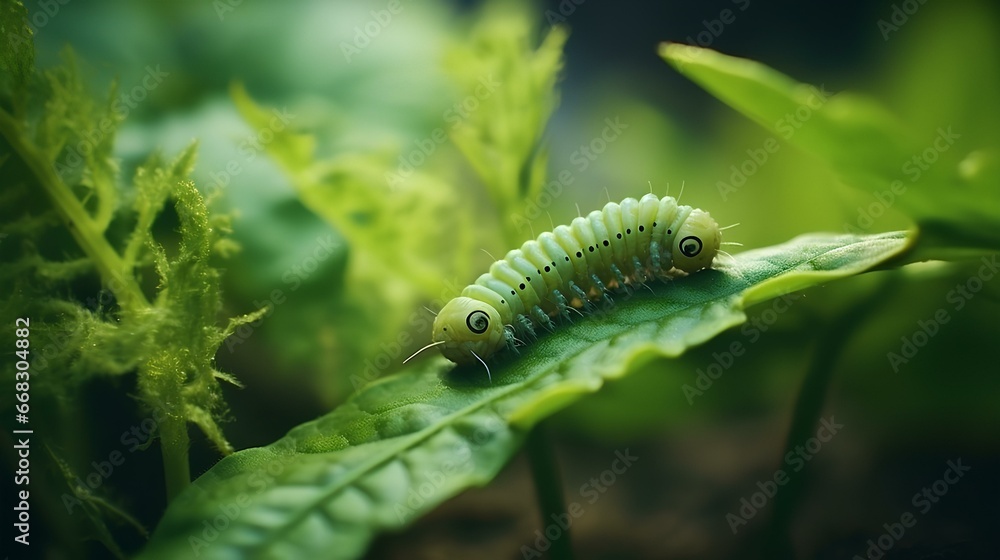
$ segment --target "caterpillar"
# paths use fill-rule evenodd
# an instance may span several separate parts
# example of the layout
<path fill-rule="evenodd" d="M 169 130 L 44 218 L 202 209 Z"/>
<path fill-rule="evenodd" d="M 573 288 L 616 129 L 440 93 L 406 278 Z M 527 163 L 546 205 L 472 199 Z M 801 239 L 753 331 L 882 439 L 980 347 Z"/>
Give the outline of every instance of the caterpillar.
<path fill-rule="evenodd" d="M 611 290 L 627 290 L 630 285 L 642 284 L 651 279 L 671 279 L 679 271 L 690 274 L 711 266 L 721 244 L 721 229 L 706 211 L 681 205 L 673 197 L 648 194 L 639 199 L 627 198 L 620 203 L 610 202 L 601 209 L 575 219 L 568 225 L 561 225 L 512 250 L 440 310 L 432 326 L 432 342 L 409 357 L 407 361 L 426 349 L 437 346 L 446 358 L 458 364 L 482 363 L 490 371 L 484 360 L 505 348 L 514 348 L 516 341 L 535 338 L 537 328 L 555 329 L 554 318 L 570 319 L 570 311 L 580 307 L 588 311 L 599 301 L 610 303 Z"/>

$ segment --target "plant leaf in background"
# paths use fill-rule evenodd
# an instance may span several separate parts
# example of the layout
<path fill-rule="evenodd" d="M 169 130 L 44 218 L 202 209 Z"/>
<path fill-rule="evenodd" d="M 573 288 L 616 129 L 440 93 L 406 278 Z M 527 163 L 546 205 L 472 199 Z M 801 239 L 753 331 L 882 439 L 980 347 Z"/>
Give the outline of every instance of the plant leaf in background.
<path fill-rule="evenodd" d="M 394 344 L 400 332 L 412 327 L 413 310 L 423 301 L 441 297 L 448 266 L 441 257 L 443 248 L 474 237 L 467 233 L 473 224 L 459 211 L 459 198 L 450 185 L 420 171 L 398 187 L 389 187 L 382 171 L 393 164 L 385 156 L 362 152 L 341 154 L 329 160 L 317 159 L 315 140 L 306 134 L 282 129 L 267 148 L 271 156 L 289 176 L 303 203 L 339 231 L 350 250 L 344 286 L 340 294 L 328 294 L 342 303 L 332 325 L 344 355 L 337 369 L 362 363 L 377 352 L 380 344 Z M 254 127 L 266 126 L 273 113 L 256 105 L 239 86 L 233 88 L 233 98 L 245 119 Z M 391 364 L 380 364 L 380 370 L 351 380 L 355 387 L 371 380 Z M 466 256 L 474 251 L 469 247 L 464 247 Z M 397 364 L 405 357 L 396 354 Z"/>
<path fill-rule="evenodd" d="M 563 327 L 522 350 L 519 357 L 494 366 L 492 385 L 480 367 L 456 368 L 441 357 L 366 386 L 342 406 L 323 417 L 294 428 L 282 439 L 266 447 L 245 450 L 226 458 L 204 475 L 169 509 L 144 554 L 143 558 L 173 558 L 196 554 L 202 558 L 228 558 L 250 553 L 281 558 L 322 554 L 338 558 L 360 558 L 375 533 L 400 528 L 465 488 L 486 484 L 517 451 L 528 428 L 586 394 L 629 372 L 636 363 L 657 355 L 676 356 L 746 319 L 743 308 L 796 290 L 861 273 L 904 251 L 908 240 L 902 232 L 869 236 L 804 236 L 779 246 L 742 253 L 723 270 L 706 270 L 655 288 L 655 296 L 637 292 L 598 316 Z M 222 513 L 227 525 L 211 531 L 204 523 Z"/>
<path fill-rule="evenodd" d="M 472 46 L 452 46 L 445 61 L 459 94 L 458 101 L 443 113 L 443 122 L 424 138 L 417 138 L 395 161 L 376 149 L 348 151 L 324 159 L 319 153 L 317 136 L 279 129 L 266 149 L 287 175 L 306 206 L 341 232 L 351 252 L 343 292 L 328 296 L 341 302 L 334 316 L 334 334 L 341 352 L 337 370 L 353 370 L 349 380 L 355 388 L 400 364 L 405 356 L 384 350 L 414 347 L 409 331 L 428 334 L 431 317 L 418 310 L 423 302 L 441 306 L 474 276 L 473 264 L 480 248 L 502 246 L 520 240 L 510 215 L 514 205 L 539 192 L 547 163 L 541 135 L 555 105 L 555 80 L 560 67 L 565 30 L 553 30 L 537 52 L 530 49 L 528 11 L 490 4 L 478 15 Z M 446 130 L 487 187 L 494 209 L 509 235 L 497 235 L 474 219 L 476 202 L 459 193 L 449 157 Z M 265 129 L 274 114 L 253 102 L 242 86 L 233 86 L 231 94 L 244 119 L 255 129 Z"/>
<path fill-rule="evenodd" d="M 996 238 L 1000 211 L 995 201 L 1000 190 L 1000 107 L 996 101 L 1000 96 L 1000 22 L 996 15 L 996 5 L 984 2 L 963 2 L 955 6 L 930 5 L 925 18 L 913 22 L 913 28 L 898 38 L 900 45 L 896 56 L 887 61 L 881 91 L 886 103 L 913 131 L 926 132 L 944 128 L 959 136 L 950 150 L 959 155 L 958 170 L 946 167 L 956 160 L 942 158 L 941 162 L 913 162 L 913 157 L 921 154 L 909 154 L 906 184 L 927 166 L 932 172 L 942 165 L 944 174 L 939 184 L 924 184 L 925 174 L 918 177 L 921 201 L 919 217 L 933 223 L 933 233 L 939 242 L 952 241 L 945 237 L 951 233 L 962 235 L 964 229 L 980 228 L 980 235 Z M 953 230 L 951 221 L 961 221 L 960 230 Z M 919 146 L 922 153 L 930 144 Z"/>
<path fill-rule="evenodd" d="M 317 159 L 315 139 L 309 135 L 283 130 L 276 132 L 274 141 L 268 144 L 268 152 L 291 177 L 305 204 L 338 228 L 362 262 L 353 267 L 366 280 L 382 277 L 391 281 L 401 280 L 412 283 L 426 296 L 439 289 L 441 279 L 435 268 L 437 249 L 449 239 L 449 221 L 443 221 L 444 214 L 455 210 L 454 196 L 450 187 L 427 178 L 415 185 L 406 182 L 397 189 L 388 185 L 380 172 L 389 162 L 365 153 L 344 154 L 329 161 Z M 232 92 L 234 101 L 244 117 L 254 127 L 265 127 L 273 116 L 272 111 L 258 107 L 241 87 L 235 86 Z"/>
<path fill-rule="evenodd" d="M 446 58 L 446 67 L 451 77 L 467 95 L 455 107 L 448 119 L 452 125 L 451 136 L 487 190 L 501 220 L 506 246 L 515 246 L 526 239 L 512 216 L 521 202 L 536 198 L 545 183 L 548 161 L 548 147 L 543 141 L 544 129 L 558 103 L 556 80 L 562 66 L 562 51 L 569 32 L 563 27 L 553 26 L 537 49 L 533 50 L 531 39 L 537 32 L 522 7 L 512 10 L 509 5 L 493 2 L 484 6 L 468 39 L 451 47 Z"/>
<path fill-rule="evenodd" d="M 1000 245 L 1000 206 L 994 202 L 1000 176 L 995 146 L 964 146 L 956 144 L 962 133 L 946 121 L 932 127 L 910 131 L 876 101 L 861 95 L 846 93 L 830 96 L 820 88 L 799 83 L 760 63 L 724 55 L 712 50 L 677 44 L 663 44 L 660 55 L 679 71 L 704 87 L 720 99 L 766 128 L 784 136 L 791 143 L 826 160 L 849 185 L 875 193 L 894 192 L 893 199 L 915 219 L 931 245 L 940 245 L 946 248 L 993 247 Z M 808 111 L 808 122 L 793 123 L 796 111 Z"/>

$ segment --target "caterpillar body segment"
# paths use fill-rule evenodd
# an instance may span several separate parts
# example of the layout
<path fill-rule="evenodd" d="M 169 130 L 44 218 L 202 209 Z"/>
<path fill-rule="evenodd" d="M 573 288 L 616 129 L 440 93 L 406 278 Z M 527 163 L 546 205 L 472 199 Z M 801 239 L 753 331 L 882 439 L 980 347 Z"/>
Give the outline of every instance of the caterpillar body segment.
<path fill-rule="evenodd" d="M 540 235 L 510 252 L 442 308 L 434 323 L 431 346 L 439 346 L 443 355 L 454 362 L 462 364 L 481 362 L 505 347 L 513 347 L 516 340 L 532 340 L 540 329 L 554 329 L 553 318 L 570 318 L 570 306 L 588 309 L 598 300 L 610 301 L 611 290 L 626 290 L 651 278 L 669 279 L 680 272 L 691 273 L 711 266 L 721 244 L 721 233 L 717 224 L 707 212 L 678 204 L 674 198 L 647 194 L 639 200 L 627 198 L 620 203 L 610 202 L 604 207 Z"/>

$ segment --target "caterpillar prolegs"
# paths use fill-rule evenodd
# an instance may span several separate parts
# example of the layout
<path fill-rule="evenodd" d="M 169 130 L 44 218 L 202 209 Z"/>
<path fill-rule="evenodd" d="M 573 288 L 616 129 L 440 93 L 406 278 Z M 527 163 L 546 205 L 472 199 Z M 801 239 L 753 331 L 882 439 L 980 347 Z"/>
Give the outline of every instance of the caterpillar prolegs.
<path fill-rule="evenodd" d="M 510 252 L 442 308 L 433 324 L 431 344 L 422 349 L 438 345 L 445 358 L 460 364 L 481 362 L 505 347 L 514 347 L 516 340 L 530 340 L 539 328 L 554 329 L 553 318 L 568 318 L 573 303 L 589 309 L 599 300 L 610 302 L 611 289 L 624 290 L 652 279 L 669 279 L 673 270 L 692 273 L 711 266 L 721 244 L 721 233 L 717 224 L 706 211 L 678 204 L 676 199 L 648 194 L 639 199 L 627 198 L 620 203 L 609 202 L 604 208 L 543 233 Z"/>

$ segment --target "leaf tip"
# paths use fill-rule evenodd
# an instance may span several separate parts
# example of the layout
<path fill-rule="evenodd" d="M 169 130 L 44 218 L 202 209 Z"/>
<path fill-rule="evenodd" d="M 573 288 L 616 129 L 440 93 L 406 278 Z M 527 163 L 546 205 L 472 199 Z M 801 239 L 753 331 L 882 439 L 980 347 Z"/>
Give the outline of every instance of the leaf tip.
<path fill-rule="evenodd" d="M 668 41 L 664 41 L 659 44 L 657 49 L 658 55 L 668 63 L 678 69 L 684 64 L 692 62 L 704 52 L 711 50 L 700 47 L 677 42 Z"/>

